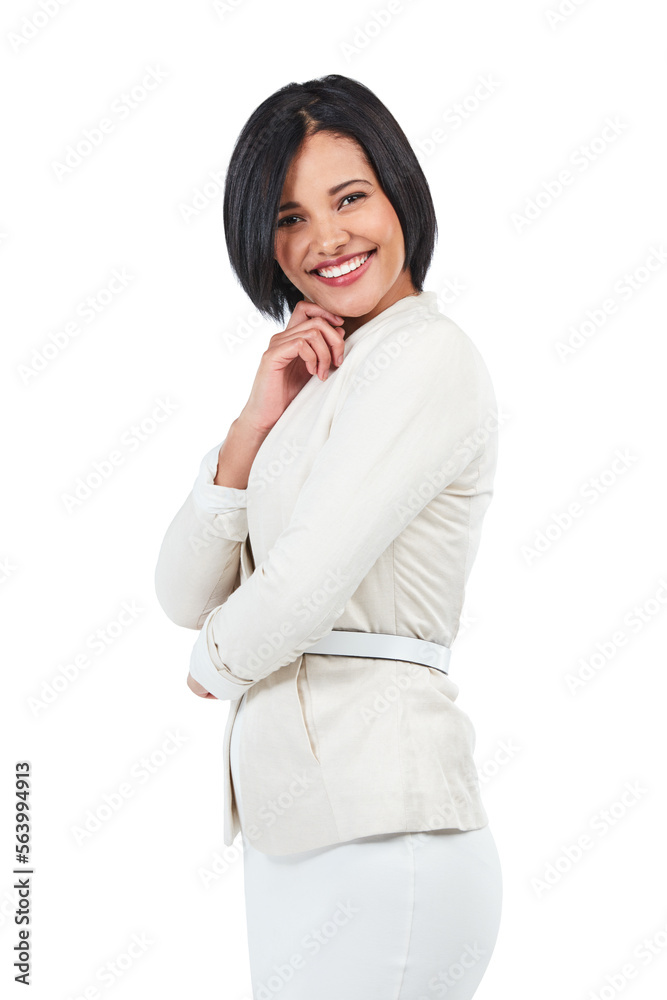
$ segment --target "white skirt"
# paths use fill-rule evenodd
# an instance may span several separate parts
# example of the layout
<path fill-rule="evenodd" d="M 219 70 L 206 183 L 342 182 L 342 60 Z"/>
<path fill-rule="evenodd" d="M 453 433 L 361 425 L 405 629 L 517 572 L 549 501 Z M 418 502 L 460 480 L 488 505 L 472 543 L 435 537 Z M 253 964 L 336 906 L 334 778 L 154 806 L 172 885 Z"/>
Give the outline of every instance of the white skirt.
<path fill-rule="evenodd" d="M 474 831 L 432 831 L 371 836 L 297 854 L 270 856 L 257 851 L 242 833 L 248 946 L 254 1000 L 436 1000 L 471 1000 L 490 961 L 499 930 L 502 904 L 502 871 L 495 842 L 488 825 Z M 238 765 L 244 698 L 232 728 L 230 760 L 237 806 L 243 824 Z"/>

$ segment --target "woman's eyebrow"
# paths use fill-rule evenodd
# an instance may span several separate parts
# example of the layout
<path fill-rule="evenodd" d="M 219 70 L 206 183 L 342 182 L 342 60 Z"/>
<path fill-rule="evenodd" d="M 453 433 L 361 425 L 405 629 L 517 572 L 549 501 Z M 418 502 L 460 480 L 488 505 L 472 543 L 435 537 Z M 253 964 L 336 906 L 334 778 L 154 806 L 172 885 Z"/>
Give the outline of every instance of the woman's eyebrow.
<path fill-rule="evenodd" d="M 329 196 L 333 196 L 345 187 L 351 184 L 358 183 L 366 184 L 372 186 L 370 181 L 363 179 L 352 179 L 341 183 L 329 189 L 328 194 Z M 285 203 L 279 207 L 279 211 L 301 207 L 300 203 L 293 201 Z"/>

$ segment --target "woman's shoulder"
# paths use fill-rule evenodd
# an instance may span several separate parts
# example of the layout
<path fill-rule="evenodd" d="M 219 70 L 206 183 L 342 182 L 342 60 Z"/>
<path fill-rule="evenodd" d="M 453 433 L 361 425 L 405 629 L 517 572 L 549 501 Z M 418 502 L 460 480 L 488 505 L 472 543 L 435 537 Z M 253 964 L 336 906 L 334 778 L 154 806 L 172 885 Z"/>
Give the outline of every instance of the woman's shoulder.
<path fill-rule="evenodd" d="M 486 369 L 482 355 L 474 339 L 454 320 L 442 311 L 436 293 L 432 291 L 425 291 L 401 312 L 396 313 L 378 333 L 378 337 L 368 345 L 371 357 L 386 354 L 396 356 L 405 350 L 404 359 L 414 355 L 416 361 L 433 364 L 457 362 L 462 365 Z"/>

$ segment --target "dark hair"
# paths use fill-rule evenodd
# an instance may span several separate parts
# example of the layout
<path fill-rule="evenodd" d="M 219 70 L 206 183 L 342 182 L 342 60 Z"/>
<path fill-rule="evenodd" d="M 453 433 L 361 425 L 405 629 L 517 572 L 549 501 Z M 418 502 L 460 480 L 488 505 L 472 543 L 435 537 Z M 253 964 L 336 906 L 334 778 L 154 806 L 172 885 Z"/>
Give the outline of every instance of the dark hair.
<path fill-rule="evenodd" d="M 286 305 L 291 312 L 304 294 L 291 283 L 274 258 L 275 229 L 285 176 L 304 139 L 313 134 L 324 131 L 356 141 L 363 150 L 400 222 L 405 244 L 404 270 L 409 267 L 413 285 L 420 292 L 433 255 L 437 231 L 435 212 L 427 180 L 402 128 L 378 97 L 362 83 L 337 73 L 302 83 L 288 83 L 261 103 L 246 122 L 235 144 L 226 176 L 223 204 L 224 230 L 230 262 L 237 278 L 257 309 L 267 317 L 282 322 Z"/>

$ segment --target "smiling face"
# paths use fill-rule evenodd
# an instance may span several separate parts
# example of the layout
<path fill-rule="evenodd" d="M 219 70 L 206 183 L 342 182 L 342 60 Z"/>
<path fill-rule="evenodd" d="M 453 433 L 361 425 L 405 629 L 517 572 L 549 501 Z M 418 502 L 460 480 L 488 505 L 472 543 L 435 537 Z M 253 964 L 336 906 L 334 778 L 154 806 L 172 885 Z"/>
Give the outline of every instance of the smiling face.
<path fill-rule="evenodd" d="M 286 276 L 305 298 L 345 318 L 345 336 L 403 297 L 417 293 L 408 270 L 402 271 L 405 254 L 403 234 L 398 217 L 359 145 L 351 139 L 320 132 L 306 138 L 288 169 L 283 187 L 275 234 L 274 256 Z M 340 258 L 352 259 L 342 269 L 358 264 L 358 268 L 337 276 L 318 276 L 315 271 Z M 361 262 L 370 251 L 367 261 Z"/>

